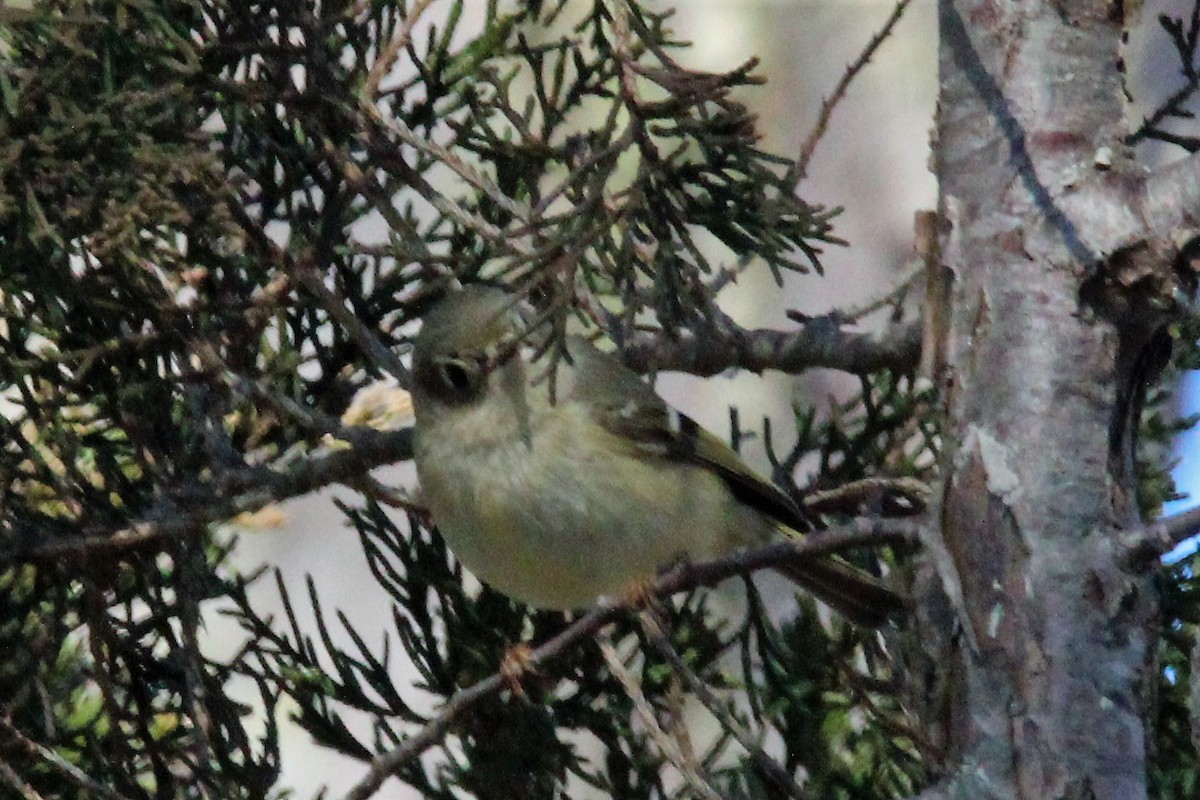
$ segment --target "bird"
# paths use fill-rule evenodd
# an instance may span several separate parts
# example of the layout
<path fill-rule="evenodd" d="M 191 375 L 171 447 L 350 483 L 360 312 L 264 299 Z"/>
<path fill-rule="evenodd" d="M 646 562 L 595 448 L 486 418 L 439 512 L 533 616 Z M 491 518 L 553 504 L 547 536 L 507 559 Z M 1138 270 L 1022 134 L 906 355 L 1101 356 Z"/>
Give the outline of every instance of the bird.
<path fill-rule="evenodd" d="M 552 381 L 524 355 L 518 341 L 529 329 L 528 310 L 503 288 L 472 283 L 439 299 L 426 315 L 413 344 L 414 461 L 425 505 L 456 558 L 484 583 L 532 607 L 563 610 L 580 609 L 606 597 L 615 597 L 681 560 L 700 562 L 811 529 L 812 523 L 784 491 L 755 473 L 725 442 L 667 404 L 639 375 L 586 339 L 569 335 Z M 880 627 L 905 606 L 901 594 L 832 554 L 779 565 L 778 569 L 850 621 L 870 627 Z"/>

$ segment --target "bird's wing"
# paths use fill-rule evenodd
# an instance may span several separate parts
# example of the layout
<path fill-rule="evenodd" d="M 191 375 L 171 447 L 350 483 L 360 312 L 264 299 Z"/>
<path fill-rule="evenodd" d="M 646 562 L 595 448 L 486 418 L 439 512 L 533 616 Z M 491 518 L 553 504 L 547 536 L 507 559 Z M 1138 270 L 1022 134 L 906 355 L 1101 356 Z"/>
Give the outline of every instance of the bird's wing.
<path fill-rule="evenodd" d="M 565 401 L 586 404 L 595 420 L 629 447 L 629 453 L 636 457 L 666 459 L 703 466 L 721 477 L 739 500 L 798 532 L 813 530 L 813 525 L 782 490 L 755 474 L 729 446 L 684 415 L 670 408 L 650 387 L 615 358 L 600 351 L 583 339 L 568 339 L 568 354 L 576 369 L 564 370 L 566 379 L 560 387 Z M 865 573 L 832 555 L 778 565 L 780 570 L 852 621 L 868 627 L 880 627 L 906 606 L 905 598 Z"/>
<path fill-rule="evenodd" d="M 568 355 L 576 368 L 569 371 L 570 379 L 564 387 L 566 400 L 587 404 L 598 423 L 629 445 L 632 454 L 642 458 L 660 458 L 704 466 L 722 478 L 739 500 L 798 531 L 808 530 L 812 527 L 796 504 L 781 490 L 755 473 L 728 445 L 687 416 L 668 406 L 651 387 L 614 357 L 599 350 L 584 339 L 572 338 L 568 340 Z"/>

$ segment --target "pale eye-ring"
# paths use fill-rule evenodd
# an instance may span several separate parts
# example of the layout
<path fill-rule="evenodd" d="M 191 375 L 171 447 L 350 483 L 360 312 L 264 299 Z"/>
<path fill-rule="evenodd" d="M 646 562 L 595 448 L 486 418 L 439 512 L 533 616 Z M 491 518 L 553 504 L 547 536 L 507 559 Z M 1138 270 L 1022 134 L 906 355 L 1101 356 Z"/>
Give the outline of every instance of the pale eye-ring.
<path fill-rule="evenodd" d="M 483 372 L 483 365 L 481 361 L 473 359 L 457 357 L 444 358 L 437 362 L 437 374 L 447 392 L 458 394 L 468 394 L 473 392 L 478 388 Z"/>

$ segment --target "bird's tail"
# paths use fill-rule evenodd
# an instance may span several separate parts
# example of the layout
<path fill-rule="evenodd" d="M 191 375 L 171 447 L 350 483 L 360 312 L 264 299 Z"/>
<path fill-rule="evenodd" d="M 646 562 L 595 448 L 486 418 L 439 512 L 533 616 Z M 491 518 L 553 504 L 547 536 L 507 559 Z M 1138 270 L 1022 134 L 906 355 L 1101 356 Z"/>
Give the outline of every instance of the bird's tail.
<path fill-rule="evenodd" d="M 908 607 L 906 598 L 866 573 L 834 557 L 813 558 L 807 558 L 801 563 L 786 563 L 778 566 L 777 570 L 804 588 L 853 623 L 872 628 L 880 628 Z"/>

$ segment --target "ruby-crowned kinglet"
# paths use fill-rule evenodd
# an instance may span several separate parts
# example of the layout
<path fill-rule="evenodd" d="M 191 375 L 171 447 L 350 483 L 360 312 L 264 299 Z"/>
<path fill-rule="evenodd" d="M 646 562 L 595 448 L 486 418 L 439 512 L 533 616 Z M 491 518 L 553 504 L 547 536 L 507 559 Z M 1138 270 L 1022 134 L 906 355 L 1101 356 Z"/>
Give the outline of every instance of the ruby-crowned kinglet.
<path fill-rule="evenodd" d="M 446 296 L 426 315 L 414 347 L 415 462 L 426 502 L 440 530 L 459 560 L 482 580 L 514 598 L 537 607 L 574 609 L 620 592 L 680 558 L 701 561 L 810 527 L 795 504 L 778 488 L 754 474 L 728 445 L 671 408 L 633 372 L 583 339 L 570 337 L 553 381 L 525 365 L 515 339 L 526 328 L 511 296 L 498 289 L 473 286 Z M 899 596 L 869 576 L 830 556 L 779 568 L 853 622 L 876 626 L 903 605 Z"/>

